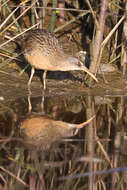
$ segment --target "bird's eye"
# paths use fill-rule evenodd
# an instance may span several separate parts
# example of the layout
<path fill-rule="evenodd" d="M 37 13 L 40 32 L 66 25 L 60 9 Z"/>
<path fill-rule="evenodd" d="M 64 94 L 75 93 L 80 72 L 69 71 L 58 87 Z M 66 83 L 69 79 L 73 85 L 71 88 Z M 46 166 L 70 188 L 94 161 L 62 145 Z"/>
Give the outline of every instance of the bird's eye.
<path fill-rule="evenodd" d="M 82 65 L 80 61 L 78 61 L 78 66 L 81 67 Z"/>

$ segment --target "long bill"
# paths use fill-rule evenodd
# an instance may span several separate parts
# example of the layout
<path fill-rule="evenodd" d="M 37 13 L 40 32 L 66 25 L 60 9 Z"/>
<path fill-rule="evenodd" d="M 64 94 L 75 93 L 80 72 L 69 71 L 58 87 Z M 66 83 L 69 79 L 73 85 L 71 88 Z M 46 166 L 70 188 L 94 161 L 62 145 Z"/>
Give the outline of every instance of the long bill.
<path fill-rule="evenodd" d="M 84 66 L 82 66 L 82 70 L 89 74 L 96 82 L 98 82 L 97 78 Z"/>
<path fill-rule="evenodd" d="M 69 126 L 73 128 L 78 129 L 82 128 L 91 122 L 95 117 L 95 115 L 91 117 L 91 118 L 84 122 L 79 124 L 72 124 L 68 123 Z"/>
<path fill-rule="evenodd" d="M 92 121 L 95 117 L 95 115 L 91 117 L 91 118 L 84 122 L 80 124 L 78 124 L 77 123 L 76 128 L 79 129 L 83 127 Z"/>

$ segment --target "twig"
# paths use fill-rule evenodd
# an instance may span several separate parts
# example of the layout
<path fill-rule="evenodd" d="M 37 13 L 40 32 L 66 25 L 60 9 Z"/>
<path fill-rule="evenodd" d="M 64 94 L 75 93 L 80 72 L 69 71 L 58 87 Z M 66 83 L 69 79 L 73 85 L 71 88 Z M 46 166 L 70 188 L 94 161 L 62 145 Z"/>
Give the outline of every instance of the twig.
<path fill-rule="evenodd" d="M 72 8 L 55 8 L 51 7 L 39 6 L 33 6 L 33 8 L 39 9 L 43 9 L 54 10 L 58 10 L 63 11 L 61 10 L 65 11 L 69 11 L 80 12 L 84 12 L 89 10 L 78 9 Z M 8 6 L 13 8 L 17 6 Z M 27 6 L 23 5 L 25 6 L 23 7 L 29 7 Z M 23 6 L 18 6 L 21 7 Z"/>
<path fill-rule="evenodd" d="M 79 14 L 79 15 L 68 22 L 67 22 L 61 26 L 55 29 L 54 31 L 55 33 L 61 30 L 70 24 L 74 22 L 85 15 L 89 13 L 91 11 L 86 11 L 83 13 Z"/>
<path fill-rule="evenodd" d="M 11 172 L 7 170 L 1 166 L 0 167 L 1 171 L 2 170 L 11 176 L 15 178 L 20 182 L 26 187 L 28 187 L 28 185 L 20 178 L 16 176 Z"/>
<path fill-rule="evenodd" d="M 96 17 L 95 12 L 94 12 L 90 3 L 89 0 L 86 0 L 87 3 L 89 7 L 95 22 L 97 29 L 99 26 L 99 24 Z"/>
<path fill-rule="evenodd" d="M 0 31 L 1 29 L 7 22 L 14 13 L 18 10 L 19 6 L 15 8 L 11 13 L 0 26 Z"/>
<path fill-rule="evenodd" d="M 121 23 L 122 23 L 125 18 L 125 16 L 122 16 L 120 20 L 119 21 L 115 26 L 110 32 L 106 38 L 104 40 L 101 45 L 102 47 L 103 49 L 104 47 L 107 43 L 108 41 L 117 29 Z"/>
<path fill-rule="evenodd" d="M 35 4 L 35 1 L 33 4 L 26 9 L 25 8 L 24 12 L 21 13 L 15 20 L 16 21 L 14 21 L 3 30 L 0 34 L 2 34 L 10 27 L 21 17 Z M 20 7 L 20 6 L 19 5 L 19 7 Z"/>
<path fill-rule="evenodd" d="M 1 56 L 13 59 L 20 61 L 21 61 L 21 60 L 12 56 L 7 55 L 2 53 L 0 53 L 0 57 Z M 1 69 L 1 65 L 0 67 Z"/>
<path fill-rule="evenodd" d="M 56 18 L 56 11 L 53 9 L 51 18 L 50 23 L 50 32 L 53 32 L 54 30 Z M 55 8 L 57 7 L 57 2 L 58 4 L 57 0 L 53 0 L 53 8 Z"/>
<path fill-rule="evenodd" d="M 1 7 L 1 8 L 10 1 L 11 0 L 8 0 L 2 4 Z M 16 6 L 15 5 L 15 7 L 16 7 Z"/>
<path fill-rule="evenodd" d="M 109 157 L 106 151 L 105 151 L 103 146 L 98 137 L 96 137 L 97 143 L 102 151 L 106 159 L 111 166 L 112 168 L 113 166 Z"/>
<path fill-rule="evenodd" d="M 40 24 L 38 23 L 34 25 L 22 32 L 12 38 L 0 45 L 0 48 L 7 44 L 11 41 L 12 41 L 26 32 L 30 30 L 36 26 Z"/>

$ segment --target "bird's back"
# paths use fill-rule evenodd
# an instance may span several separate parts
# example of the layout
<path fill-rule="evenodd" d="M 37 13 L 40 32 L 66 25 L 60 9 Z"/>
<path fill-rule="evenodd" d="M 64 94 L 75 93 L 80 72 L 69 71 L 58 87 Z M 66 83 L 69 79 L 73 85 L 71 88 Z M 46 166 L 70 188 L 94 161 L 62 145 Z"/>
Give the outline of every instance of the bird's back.
<path fill-rule="evenodd" d="M 50 68 L 50 66 L 57 66 L 57 60 L 66 58 L 65 57 L 65 55 L 63 49 L 61 45 L 55 36 L 55 35 L 45 30 L 41 30 L 38 29 L 34 30 L 33 30 L 27 33 L 23 41 L 22 45 L 22 49 L 25 56 L 30 63 L 30 64 L 36 68 L 43 69 L 47 69 L 43 67 L 49 67 L 47 70 L 53 70 L 53 68 Z M 42 65 L 43 63 L 43 66 Z M 45 66 L 44 65 L 45 63 Z M 44 68 L 41 68 L 42 67 Z"/>
<path fill-rule="evenodd" d="M 26 51 L 31 51 L 37 48 L 39 50 L 43 50 L 43 53 L 45 53 L 49 51 L 51 54 L 51 51 L 55 51 L 54 52 L 63 50 L 61 45 L 58 41 L 54 34 L 49 32 L 48 31 L 43 29 L 44 30 L 37 29 L 36 30 L 32 30 L 26 34 L 25 38 L 24 39 L 23 49 Z"/>

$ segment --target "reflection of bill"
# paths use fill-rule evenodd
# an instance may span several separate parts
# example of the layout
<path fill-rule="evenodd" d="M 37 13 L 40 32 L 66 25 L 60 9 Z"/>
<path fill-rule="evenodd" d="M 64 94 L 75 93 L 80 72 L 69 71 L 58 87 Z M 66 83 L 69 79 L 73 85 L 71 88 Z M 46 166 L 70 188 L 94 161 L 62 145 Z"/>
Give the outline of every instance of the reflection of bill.
<path fill-rule="evenodd" d="M 73 136 L 77 134 L 79 129 L 83 127 L 92 121 L 95 116 L 94 116 L 88 120 L 80 124 L 73 124 L 61 121 L 58 121 L 44 117 L 38 116 L 34 116 L 24 120 L 21 124 L 20 128 L 21 132 L 21 135 L 24 139 L 24 143 L 27 145 L 32 147 L 35 146 L 37 150 L 42 149 L 49 149 L 53 142 L 60 141 L 62 138 L 69 137 Z"/>

